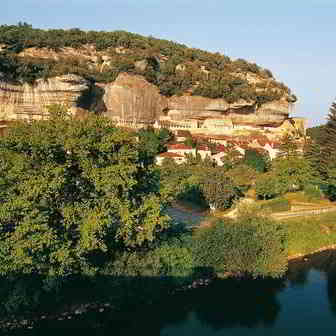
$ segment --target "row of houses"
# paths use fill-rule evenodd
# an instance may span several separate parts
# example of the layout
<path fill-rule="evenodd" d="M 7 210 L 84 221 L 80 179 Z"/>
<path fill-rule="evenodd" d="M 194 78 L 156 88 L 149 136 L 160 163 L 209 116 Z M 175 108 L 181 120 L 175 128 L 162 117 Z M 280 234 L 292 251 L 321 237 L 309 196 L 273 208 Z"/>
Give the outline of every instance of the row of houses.
<path fill-rule="evenodd" d="M 186 162 L 186 155 L 192 155 L 194 156 L 199 155 L 203 159 L 208 158 L 212 160 L 219 166 L 223 166 L 224 164 L 223 160 L 228 153 L 234 150 L 238 152 L 242 156 L 244 156 L 246 150 L 251 149 L 264 153 L 268 153 L 270 159 L 274 159 L 277 155 L 279 153 L 280 143 L 273 142 L 269 142 L 261 144 L 256 139 L 251 142 L 239 141 L 228 140 L 225 144 L 217 144 L 211 149 L 207 146 L 197 146 L 197 148 L 180 143 L 174 144 L 169 144 L 167 147 L 167 152 L 159 154 L 156 158 L 156 163 L 160 166 L 165 159 L 173 159 L 176 163 L 180 164 Z"/>

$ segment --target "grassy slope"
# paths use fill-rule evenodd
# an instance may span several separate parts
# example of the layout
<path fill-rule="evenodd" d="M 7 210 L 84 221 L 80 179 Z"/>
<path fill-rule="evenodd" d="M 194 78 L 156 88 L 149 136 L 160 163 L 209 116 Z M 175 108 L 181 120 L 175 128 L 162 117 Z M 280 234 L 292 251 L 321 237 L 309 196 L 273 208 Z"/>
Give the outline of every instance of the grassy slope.
<path fill-rule="evenodd" d="M 282 224 L 288 226 L 289 240 L 288 253 L 290 257 L 298 254 L 309 254 L 321 248 L 336 244 L 336 213 L 332 212 L 316 216 L 295 218 L 296 219 L 286 219 Z"/>

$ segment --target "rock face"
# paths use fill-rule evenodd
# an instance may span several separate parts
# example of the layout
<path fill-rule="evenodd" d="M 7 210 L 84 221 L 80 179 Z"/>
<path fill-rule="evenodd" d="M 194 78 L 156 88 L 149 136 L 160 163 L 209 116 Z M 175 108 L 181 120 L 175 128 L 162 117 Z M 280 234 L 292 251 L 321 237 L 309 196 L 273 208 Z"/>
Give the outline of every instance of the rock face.
<path fill-rule="evenodd" d="M 241 100 L 231 105 L 223 99 L 214 99 L 190 95 L 167 97 L 161 95 L 158 88 L 146 81 L 144 77 L 121 73 L 114 82 L 106 84 L 98 84 L 92 87 L 90 83 L 78 75 L 67 75 L 51 78 L 46 80 L 40 79 L 33 85 L 12 85 L 0 80 L 0 121 L 9 121 L 19 119 L 42 119 L 48 117 L 46 106 L 55 103 L 68 105 L 74 115 L 79 114 L 85 100 L 85 107 L 92 109 L 92 106 L 111 119 L 128 123 L 138 123 L 153 124 L 158 120 L 175 123 L 183 123 L 188 128 L 208 127 L 207 133 L 211 133 L 210 127 L 215 128 L 233 128 L 238 126 L 278 128 L 289 118 L 289 104 L 286 96 L 279 100 L 264 104 L 258 107 L 255 102 Z M 214 130 L 218 134 L 221 130 Z M 98 101 L 93 101 L 98 97 Z"/>
<path fill-rule="evenodd" d="M 132 121 L 135 120 L 143 122 L 152 122 L 160 116 L 161 116 L 168 106 L 167 98 L 161 95 L 157 87 L 149 83 L 142 76 L 132 76 L 122 72 L 113 83 L 109 84 L 104 87 L 105 93 L 103 99 L 107 110 L 105 113 L 110 119 L 119 119 Z"/>
<path fill-rule="evenodd" d="M 217 119 L 230 119 L 233 124 L 241 125 L 278 127 L 289 117 L 289 104 L 285 97 L 280 100 L 265 104 L 257 108 L 255 102 L 242 100 L 232 104 L 230 104 L 223 99 L 214 99 L 197 96 L 175 96 L 167 98 L 159 94 L 157 87 L 149 83 L 142 76 L 134 76 L 124 73 L 119 75 L 115 82 L 105 86 L 104 102 L 107 110 L 106 115 L 111 118 L 131 121 L 136 120 L 142 122 L 153 122 L 157 119 L 163 119 L 175 121 L 182 121 L 190 119 L 199 119 L 204 120 L 208 118 Z"/>
<path fill-rule="evenodd" d="M 228 119 L 232 120 L 233 124 L 241 125 L 262 126 L 270 126 L 276 127 L 281 125 L 289 116 L 289 104 L 286 99 L 265 104 L 258 108 L 255 106 L 254 102 L 240 101 L 236 103 L 232 104 L 227 103 L 224 99 L 213 99 L 196 96 L 184 96 L 180 97 L 173 97 L 168 100 L 168 110 L 167 115 L 171 117 L 174 120 L 180 120 L 192 118 L 196 118 L 205 119 L 205 118 Z"/>
<path fill-rule="evenodd" d="M 20 119 L 43 119 L 49 115 L 45 107 L 55 103 L 60 104 L 66 104 L 74 115 L 79 111 L 78 105 L 79 99 L 89 87 L 89 82 L 79 76 L 73 75 L 65 75 L 52 78 L 46 80 L 40 79 L 33 85 L 26 84 L 22 85 L 12 85 L 5 82 L 0 82 L 0 121 L 8 121 Z"/>

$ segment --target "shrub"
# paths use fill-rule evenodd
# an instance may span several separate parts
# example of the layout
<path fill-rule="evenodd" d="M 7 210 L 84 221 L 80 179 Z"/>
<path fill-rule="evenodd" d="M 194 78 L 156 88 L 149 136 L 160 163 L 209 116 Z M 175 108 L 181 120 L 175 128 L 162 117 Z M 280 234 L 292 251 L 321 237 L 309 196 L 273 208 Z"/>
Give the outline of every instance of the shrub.
<path fill-rule="evenodd" d="M 326 197 L 331 201 L 336 201 L 336 185 L 332 184 L 323 184 L 322 186 L 321 184 L 321 189 Z"/>
<path fill-rule="evenodd" d="M 209 168 L 201 171 L 198 177 L 201 189 L 206 200 L 211 208 L 220 209 L 226 209 L 231 207 L 234 200 L 239 199 L 242 195 L 240 189 L 235 186 L 232 180 L 228 177 L 223 174 L 223 172 L 215 168 Z"/>
<path fill-rule="evenodd" d="M 226 175 L 228 176 L 233 180 L 234 184 L 235 184 L 241 188 L 243 188 L 247 189 L 252 185 L 256 178 L 258 174 L 255 169 L 254 169 L 250 167 L 245 164 L 240 164 L 227 171 Z"/>
<path fill-rule="evenodd" d="M 266 201 L 260 205 L 261 207 L 261 209 L 269 209 L 273 212 L 277 212 L 288 211 L 290 210 L 290 204 L 288 200 L 284 198 L 278 198 L 274 199 Z"/>
<path fill-rule="evenodd" d="M 193 251 L 194 263 L 196 267 L 211 267 L 217 272 L 231 272 L 235 274 L 246 274 L 254 277 L 263 276 L 281 277 L 287 269 L 287 233 L 284 227 L 271 220 L 261 216 L 254 216 L 245 213 L 234 221 L 227 220 L 218 222 L 214 226 L 197 230 L 194 235 L 193 240 Z"/>
<path fill-rule="evenodd" d="M 249 149 L 245 151 L 244 159 L 244 163 L 248 166 L 254 169 L 258 172 L 263 173 L 267 170 L 269 163 L 269 157 L 260 153 L 255 150 L 251 149 Z"/>
<path fill-rule="evenodd" d="M 304 187 L 304 193 L 307 198 L 309 201 L 320 200 L 322 197 L 322 193 L 319 187 L 320 186 L 314 185 L 308 185 Z"/>
<path fill-rule="evenodd" d="M 278 179 L 277 178 L 274 174 L 270 173 L 265 173 L 267 174 L 260 175 L 256 180 L 255 189 L 256 187 L 256 196 L 260 199 L 269 199 L 273 198 L 278 195 L 282 192 L 279 187 Z"/>

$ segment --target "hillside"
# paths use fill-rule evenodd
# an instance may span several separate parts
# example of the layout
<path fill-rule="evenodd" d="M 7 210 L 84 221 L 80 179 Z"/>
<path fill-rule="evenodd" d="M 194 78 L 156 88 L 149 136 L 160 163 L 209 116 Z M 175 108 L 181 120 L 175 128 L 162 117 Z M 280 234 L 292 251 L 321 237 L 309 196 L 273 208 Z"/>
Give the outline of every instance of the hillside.
<path fill-rule="evenodd" d="M 121 31 L 109 32 L 82 31 L 78 29 L 62 30 L 47 30 L 35 29 L 26 23 L 13 26 L 0 25 L 0 101 L 3 105 L 0 109 L 0 119 L 5 120 L 18 118 L 17 114 L 24 116 L 45 115 L 45 105 L 60 101 L 73 107 L 105 113 L 110 117 L 126 121 L 133 120 L 149 122 L 160 119 L 185 121 L 192 118 L 204 121 L 206 118 L 225 119 L 226 122 L 208 126 L 212 128 L 231 127 L 235 124 L 244 125 L 278 127 L 289 117 L 289 104 L 294 103 L 297 99 L 285 85 L 276 81 L 270 71 L 259 66 L 241 59 L 233 60 L 224 55 L 204 51 L 173 42 Z M 180 127 L 199 127 L 199 124 L 185 124 Z"/>
<path fill-rule="evenodd" d="M 241 59 L 233 61 L 228 57 L 217 53 L 211 53 L 197 49 L 190 48 L 174 42 L 147 37 L 122 31 L 110 32 L 85 32 L 78 29 L 64 30 L 46 30 L 34 29 L 30 25 L 24 24 L 16 26 L 0 26 L 1 62 L 0 70 L 8 80 L 24 82 L 32 82 L 38 78 L 46 78 L 69 73 L 73 73 L 98 82 L 110 82 L 115 80 L 120 72 L 125 72 L 142 75 L 150 82 L 159 87 L 160 93 L 166 96 L 181 94 L 189 90 L 192 94 L 212 98 L 224 98 L 230 103 L 239 99 L 254 100 L 261 104 L 265 102 L 279 99 L 283 94 L 291 92 L 285 85 L 274 80 L 271 72 L 257 65 Z"/>

